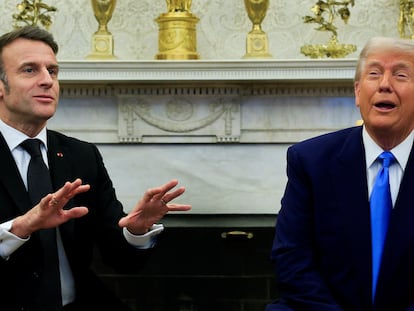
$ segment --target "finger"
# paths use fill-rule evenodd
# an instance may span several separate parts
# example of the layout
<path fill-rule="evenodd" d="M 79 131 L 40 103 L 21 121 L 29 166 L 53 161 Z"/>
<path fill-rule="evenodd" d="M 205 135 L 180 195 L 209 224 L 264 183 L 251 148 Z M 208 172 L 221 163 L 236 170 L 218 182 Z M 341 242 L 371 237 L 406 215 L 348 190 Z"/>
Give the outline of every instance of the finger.
<path fill-rule="evenodd" d="M 146 191 L 143 196 L 143 200 L 146 202 L 163 197 L 164 195 L 178 184 L 178 180 L 174 179 L 163 185 L 159 187 L 151 188 Z"/>
<path fill-rule="evenodd" d="M 161 192 L 164 192 L 165 193 L 169 191 L 175 187 L 178 183 L 178 180 L 174 179 L 172 180 L 171 180 L 162 186 L 159 188 L 161 188 Z"/>
<path fill-rule="evenodd" d="M 88 213 L 89 211 L 87 207 L 74 207 L 68 210 L 64 210 L 64 214 L 67 219 L 79 218 L 82 217 Z"/>
<path fill-rule="evenodd" d="M 90 185 L 86 184 L 82 186 L 82 182 L 79 178 L 73 182 L 66 182 L 63 187 L 62 187 L 54 194 L 56 198 L 58 201 L 62 200 L 66 200 L 66 201 L 70 199 L 76 195 L 87 191 L 90 189 Z"/>
<path fill-rule="evenodd" d="M 187 204 L 169 204 L 168 207 L 168 212 L 183 211 L 187 211 L 191 210 L 192 206 Z"/>
<path fill-rule="evenodd" d="M 163 197 L 162 195 L 162 200 L 167 203 L 173 200 L 184 193 L 186 189 L 184 188 L 186 187 L 180 187 L 180 188 L 175 190 L 175 191 L 168 193 L 166 193 Z"/>

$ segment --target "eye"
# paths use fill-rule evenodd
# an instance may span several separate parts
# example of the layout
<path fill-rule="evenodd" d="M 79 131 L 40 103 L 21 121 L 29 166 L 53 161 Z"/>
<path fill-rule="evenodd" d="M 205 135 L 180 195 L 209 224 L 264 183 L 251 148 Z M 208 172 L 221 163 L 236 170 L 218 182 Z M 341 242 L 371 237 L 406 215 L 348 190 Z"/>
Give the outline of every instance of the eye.
<path fill-rule="evenodd" d="M 21 70 L 26 73 L 30 73 L 34 72 L 34 69 L 31 67 L 25 67 Z"/>
<path fill-rule="evenodd" d="M 409 74 L 408 73 L 403 71 L 398 71 L 400 72 L 396 72 L 395 75 L 398 78 L 403 79 L 407 79 L 409 78 Z"/>
<path fill-rule="evenodd" d="M 381 74 L 382 73 L 378 70 L 368 70 L 367 73 L 367 77 L 370 78 L 374 79 L 378 78 Z"/>
<path fill-rule="evenodd" d="M 53 76 L 57 76 L 59 71 L 58 68 L 52 67 L 54 68 L 49 68 L 48 70 L 49 74 Z"/>

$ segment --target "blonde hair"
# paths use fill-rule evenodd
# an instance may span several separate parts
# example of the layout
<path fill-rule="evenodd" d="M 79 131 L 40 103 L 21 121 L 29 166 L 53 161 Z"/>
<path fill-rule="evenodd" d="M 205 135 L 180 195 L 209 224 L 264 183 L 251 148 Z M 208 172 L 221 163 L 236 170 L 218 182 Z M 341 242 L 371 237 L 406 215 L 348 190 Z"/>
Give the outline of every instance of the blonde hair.
<path fill-rule="evenodd" d="M 375 52 L 387 50 L 392 51 L 400 51 L 404 52 L 408 54 L 412 54 L 414 59 L 414 41 L 410 39 L 406 39 L 386 37 L 374 37 L 369 40 L 364 47 L 360 53 L 356 68 L 355 74 L 354 81 L 358 81 L 360 78 L 363 69 L 365 65 L 365 62 L 369 55 Z"/>

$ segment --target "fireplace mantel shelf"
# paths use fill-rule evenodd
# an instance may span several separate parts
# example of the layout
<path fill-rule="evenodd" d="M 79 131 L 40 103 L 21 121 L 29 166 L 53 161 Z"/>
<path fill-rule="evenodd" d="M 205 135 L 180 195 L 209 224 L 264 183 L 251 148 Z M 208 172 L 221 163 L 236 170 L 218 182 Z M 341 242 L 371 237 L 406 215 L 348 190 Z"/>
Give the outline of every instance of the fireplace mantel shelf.
<path fill-rule="evenodd" d="M 352 81 L 356 63 L 356 59 L 346 59 L 336 60 L 332 59 L 316 60 L 203 60 L 181 61 L 122 61 L 118 60 L 112 61 L 60 61 L 60 78 L 61 83 L 140 83 L 163 82 L 215 82 L 219 81 L 226 82 L 250 82 L 281 81 L 285 82 L 340 81 Z"/>

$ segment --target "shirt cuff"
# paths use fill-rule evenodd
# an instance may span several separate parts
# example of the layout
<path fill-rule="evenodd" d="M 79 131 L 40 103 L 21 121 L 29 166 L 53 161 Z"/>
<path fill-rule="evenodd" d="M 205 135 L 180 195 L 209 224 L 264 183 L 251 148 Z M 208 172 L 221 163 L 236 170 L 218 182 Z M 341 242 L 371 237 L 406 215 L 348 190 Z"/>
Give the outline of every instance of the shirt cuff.
<path fill-rule="evenodd" d="M 156 241 L 156 236 L 160 234 L 164 229 L 164 226 L 161 224 L 154 224 L 147 233 L 146 233 L 142 235 L 135 235 L 129 232 L 124 226 L 123 231 L 124 236 L 127 241 L 128 242 L 135 247 L 141 249 L 147 249 L 153 247 Z"/>
<path fill-rule="evenodd" d="M 29 238 L 23 239 L 11 233 L 10 230 L 12 226 L 14 219 L 0 224 L 0 255 L 2 258 L 7 260 L 9 256 L 27 241 L 29 240 Z"/>

